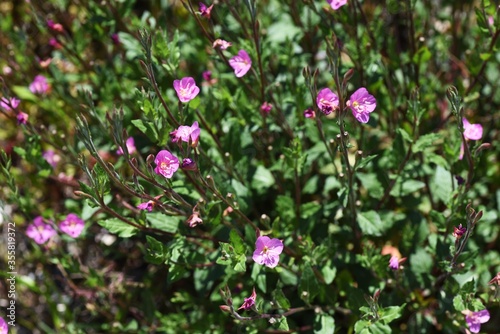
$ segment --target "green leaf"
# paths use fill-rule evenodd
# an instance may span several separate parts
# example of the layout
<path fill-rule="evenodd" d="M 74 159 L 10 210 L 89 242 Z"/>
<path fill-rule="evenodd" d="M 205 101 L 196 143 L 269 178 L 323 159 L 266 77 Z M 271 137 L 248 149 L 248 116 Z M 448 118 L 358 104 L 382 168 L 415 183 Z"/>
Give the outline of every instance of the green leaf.
<path fill-rule="evenodd" d="M 426 62 L 430 59 L 431 59 L 432 55 L 428 48 L 426 46 L 422 46 L 413 57 L 413 62 L 417 64 L 422 64 Z"/>
<path fill-rule="evenodd" d="M 239 235 L 236 231 L 237 230 L 232 229 L 230 233 L 230 241 L 236 254 L 244 254 L 245 252 L 245 246 L 243 241 Z"/>
<path fill-rule="evenodd" d="M 160 264 L 164 262 L 165 262 L 166 256 L 164 247 L 163 243 L 148 235 L 146 237 L 147 242 L 147 246 L 146 251 L 145 260 L 151 263 L 156 264 Z"/>
<path fill-rule="evenodd" d="M 289 329 L 289 328 L 286 317 L 281 317 L 279 318 L 278 318 L 276 323 L 275 326 L 280 330 L 288 331 Z"/>
<path fill-rule="evenodd" d="M 454 297 L 453 301 L 453 305 L 456 311 L 459 312 L 460 312 L 466 309 L 465 304 L 461 295 L 458 295 Z"/>
<path fill-rule="evenodd" d="M 317 280 L 313 270 L 310 264 L 305 264 L 302 274 L 299 288 L 300 296 L 303 300 L 310 303 L 319 292 L 319 284 Z"/>
<path fill-rule="evenodd" d="M 415 180 L 409 179 L 411 180 L 404 180 L 398 179 L 393 189 L 391 190 L 390 195 L 395 197 L 399 197 L 408 195 L 413 193 L 425 187 L 425 183 L 421 181 Z"/>
<path fill-rule="evenodd" d="M 418 139 L 414 145 L 412 149 L 413 153 L 422 152 L 428 148 L 430 147 L 434 147 L 436 146 L 436 142 L 442 138 L 442 135 L 438 133 L 431 133 L 424 135 L 419 138 Z"/>
<path fill-rule="evenodd" d="M 438 165 L 435 170 L 433 181 L 431 184 L 431 190 L 434 196 L 439 199 L 444 203 L 448 202 L 453 191 L 453 178 L 450 172 L 442 167 Z"/>
<path fill-rule="evenodd" d="M 276 182 L 272 173 L 262 165 L 259 165 L 256 170 L 253 176 L 252 181 L 252 188 L 256 190 L 260 194 L 265 192 L 269 187 L 273 186 Z"/>
<path fill-rule="evenodd" d="M 335 267 L 333 262 L 332 260 L 328 260 L 326 264 L 322 266 L 321 270 L 324 280 L 327 285 L 332 283 L 335 278 L 337 272 L 337 268 Z"/>
<path fill-rule="evenodd" d="M 379 199 L 383 196 L 384 192 L 384 188 L 380 182 L 377 178 L 376 174 L 371 173 L 369 174 L 359 172 L 355 174 L 357 178 L 361 181 L 362 186 L 367 190 L 370 197 L 374 198 Z"/>
<path fill-rule="evenodd" d="M 158 134 L 155 127 L 153 122 L 145 121 L 144 121 L 140 119 L 136 119 L 131 121 L 134 126 L 146 135 L 147 135 L 149 139 L 155 142 L 158 141 Z"/>
<path fill-rule="evenodd" d="M 175 216 L 170 216 L 157 212 L 152 213 L 147 213 L 146 218 L 147 222 L 152 226 L 150 227 L 156 228 L 163 231 L 171 233 L 176 233 L 178 229 L 180 218 Z"/>
<path fill-rule="evenodd" d="M 274 290 L 272 294 L 273 298 L 277 304 L 277 307 L 286 311 L 287 310 L 290 308 L 290 303 L 289 301 L 284 294 L 282 290 L 283 289 L 278 288 Z"/>
<path fill-rule="evenodd" d="M 369 212 L 358 213 L 357 218 L 358 216 L 358 223 L 361 230 L 365 235 L 377 236 L 381 236 L 384 230 L 384 226 L 377 212 L 373 211 L 367 211 Z"/>
<path fill-rule="evenodd" d="M 314 333 L 317 334 L 333 334 L 335 330 L 335 322 L 334 318 L 329 315 L 325 313 L 321 313 L 316 315 L 314 323 Z"/>
<path fill-rule="evenodd" d="M 355 170 L 357 170 L 361 169 L 365 167 L 374 159 L 378 156 L 376 153 L 375 155 L 371 155 L 366 157 L 363 157 L 360 162 L 356 165 Z"/>
<path fill-rule="evenodd" d="M 139 231 L 136 227 L 129 225 L 126 223 L 117 218 L 112 218 L 110 219 L 98 221 L 98 224 L 107 229 L 110 233 L 117 234 L 119 237 L 124 238 L 128 238 L 134 235 Z"/>
<path fill-rule="evenodd" d="M 406 303 L 402 304 L 404 305 L 398 306 L 392 306 L 386 307 L 382 309 L 379 312 L 381 322 L 382 321 L 386 324 L 388 324 L 394 320 L 400 318 L 404 309 L 406 305 Z"/>

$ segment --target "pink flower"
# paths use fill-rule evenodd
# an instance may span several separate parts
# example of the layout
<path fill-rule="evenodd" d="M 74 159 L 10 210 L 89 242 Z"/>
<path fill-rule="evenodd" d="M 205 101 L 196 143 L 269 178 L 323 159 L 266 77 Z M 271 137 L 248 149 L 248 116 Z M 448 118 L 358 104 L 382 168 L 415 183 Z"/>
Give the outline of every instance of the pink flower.
<path fill-rule="evenodd" d="M 254 287 L 252 293 L 250 297 L 244 299 L 244 303 L 238 308 L 238 310 L 242 309 L 246 310 L 250 310 L 255 304 L 256 298 L 256 294 L 255 289 Z"/>
<path fill-rule="evenodd" d="M 265 102 L 261 105 L 260 110 L 262 115 L 265 116 L 268 114 L 269 114 L 273 107 L 273 105 L 267 102 Z"/>
<path fill-rule="evenodd" d="M 181 168 L 185 170 L 193 171 L 197 170 L 196 164 L 192 159 L 188 158 L 184 158 L 182 164 Z"/>
<path fill-rule="evenodd" d="M 52 37 L 49 41 L 49 45 L 56 49 L 61 49 L 62 47 L 62 46 L 56 38 Z"/>
<path fill-rule="evenodd" d="M 367 123 L 369 120 L 369 114 L 375 110 L 376 106 L 376 101 L 374 97 L 368 93 L 365 87 L 361 87 L 352 94 L 350 98 L 347 102 L 347 106 L 350 107 L 354 116 L 359 122 L 363 123 Z"/>
<path fill-rule="evenodd" d="M 20 100 L 16 98 L 12 98 L 8 99 L 6 97 L 2 97 L 0 100 L 0 107 L 7 111 L 11 111 L 17 108 L 20 102 Z"/>
<path fill-rule="evenodd" d="M 325 115 L 329 115 L 332 112 L 338 110 L 339 106 L 339 97 L 328 88 L 324 88 L 319 91 L 317 96 L 316 101 L 318 107 Z"/>
<path fill-rule="evenodd" d="M 151 212 L 153 209 L 155 205 L 155 202 L 153 201 L 147 201 L 149 202 L 140 203 L 137 207 L 138 209 L 143 210 L 148 210 L 146 211 Z"/>
<path fill-rule="evenodd" d="M 117 33 L 113 33 L 112 35 L 111 33 L 111 39 L 114 45 L 119 45 L 120 43 L 120 39 L 118 34 Z"/>
<path fill-rule="evenodd" d="M 461 223 L 458 227 L 454 227 L 454 232 L 452 234 L 456 239 L 460 239 L 465 233 L 467 230 L 467 228 L 462 226 L 462 224 Z"/>
<path fill-rule="evenodd" d="M 60 33 L 64 31 L 64 30 L 63 26 L 59 23 L 56 23 L 52 20 L 47 20 L 47 25 L 49 29 L 55 32 L 59 32 Z"/>
<path fill-rule="evenodd" d="M 60 156 L 56 154 L 53 150 L 47 150 L 43 152 L 42 157 L 53 167 L 51 168 L 56 168 L 57 165 L 60 161 Z"/>
<path fill-rule="evenodd" d="M 199 87 L 196 86 L 195 80 L 191 77 L 185 77 L 180 80 L 174 80 L 173 85 L 178 97 L 181 102 L 188 102 L 196 97 L 200 91 Z"/>
<path fill-rule="evenodd" d="M 27 123 L 29 115 L 21 111 L 19 111 L 16 118 L 17 118 L 17 123 L 19 124 L 23 124 L 23 125 Z"/>
<path fill-rule="evenodd" d="M 27 236 L 34 240 L 38 244 L 44 244 L 57 233 L 51 225 L 45 224 L 41 216 L 37 216 L 34 220 L 32 224 L 28 225 L 26 232 Z"/>
<path fill-rule="evenodd" d="M 186 222 L 189 227 L 192 228 L 196 227 L 198 225 L 203 223 L 203 221 L 200 217 L 199 212 L 193 212 L 193 213 L 188 219 Z"/>
<path fill-rule="evenodd" d="M 330 5 L 333 10 L 338 10 L 338 9 L 346 4 L 347 4 L 347 0 L 327 0 L 328 4 Z"/>
<path fill-rule="evenodd" d="M 129 137 L 126 141 L 125 143 L 129 154 L 132 154 L 136 152 L 135 142 L 133 137 Z M 116 150 L 116 154 L 121 155 L 125 154 L 122 148 L 123 147 L 119 147 L 117 151 Z"/>
<path fill-rule="evenodd" d="M 29 86 L 29 89 L 32 93 L 37 94 L 44 94 L 48 92 L 49 88 L 49 86 L 46 78 L 42 75 L 37 75 Z"/>
<path fill-rule="evenodd" d="M 250 70 L 252 62 L 248 54 L 245 50 L 240 50 L 236 56 L 232 57 L 229 61 L 230 66 L 234 69 L 235 74 L 238 78 L 243 76 Z"/>
<path fill-rule="evenodd" d="M 401 264 L 406 261 L 406 258 L 399 259 L 399 257 L 395 255 L 392 255 L 389 261 L 389 267 L 394 270 L 398 270 L 400 265 Z"/>
<path fill-rule="evenodd" d="M 211 71 L 204 71 L 202 74 L 203 79 L 206 81 L 211 81 L 212 79 L 212 75 Z"/>
<path fill-rule="evenodd" d="M 478 140 L 482 138 L 483 133 L 483 129 L 482 125 L 478 124 L 472 124 L 465 118 L 463 118 L 464 133 L 463 133 L 465 138 L 471 140 Z"/>
<path fill-rule="evenodd" d="M 76 214 L 71 213 L 67 215 L 66 219 L 59 223 L 59 227 L 61 231 L 65 233 L 74 238 L 76 238 L 80 235 L 83 230 L 85 225 L 83 220 L 76 215 Z"/>
<path fill-rule="evenodd" d="M 213 43 L 213 48 L 219 47 L 221 50 L 225 50 L 229 47 L 232 46 L 232 43 L 221 39 L 216 39 Z"/>
<path fill-rule="evenodd" d="M 316 115 L 315 116 L 315 111 L 311 108 L 306 108 L 308 109 L 304 110 L 303 114 L 305 118 L 312 118 L 314 119 Z"/>
<path fill-rule="evenodd" d="M 200 15 L 208 19 L 210 19 L 211 11 L 214 5 L 215 4 L 213 4 L 208 7 L 203 3 L 201 2 L 199 2 L 199 5 Z"/>
<path fill-rule="evenodd" d="M 8 334 L 8 326 L 6 321 L 1 317 L 0 318 L 0 334 Z"/>
<path fill-rule="evenodd" d="M 478 140 L 482 138 L 483 133 L 483 129 L 482 125 L 478 124 L 471 124 L 464 116 L 463 121 L 464 130 L 463 134 L 466 140 Z M 462 142 L 460 149 L 459 158 L 461 160 L 463 159 L 464 151 L 464 147 Z"/>
<path fill-rule="evenodd" d="M 161 150 L 157 155 L 155 159 L 156 166 L 154 170 L 158 175 L 162 175 L 166 178 L 171 178 L 176 171 L 179 167 L 179 162 L 178 158 L 172 155 L 169 151 L 165 150 Z"/>
<path fill-rule="evenodd" d="M 198 144 L 198 141 L 200 133 L 200 131 L 199 126 L 197 121 L 195 121 L 191 127 L 182 125 L 176 130 L 170 133 L 170 137 L 171 137 L 173 142 L 177 142 L 181 141 L 186 142 L 191 142 L 191 146 L 195 148 Z"/>
<path fill-rule="evenodd" d="M 485 309 L 477 312 L 473 312 L 469 310 L 462 311 L 462 312 L 465 316 L 465 318 L 466 322 L 472 333 L 479 333 L 480 329 L 482 323 L 485 323 L 489 321 L 490 317 L 489 310 Z"/>
<path fill-rule="evenodd" d="M 276 267 L 279 261 L 279 256 L 282 252 L 284 247 L 282 241 L 276 238 L 272 239 L 266 236 L 259 236 L 256 241 L 256 248 L 253 254 L 253 259 L 256 263 L 267 266 L 271 268 Z"/>

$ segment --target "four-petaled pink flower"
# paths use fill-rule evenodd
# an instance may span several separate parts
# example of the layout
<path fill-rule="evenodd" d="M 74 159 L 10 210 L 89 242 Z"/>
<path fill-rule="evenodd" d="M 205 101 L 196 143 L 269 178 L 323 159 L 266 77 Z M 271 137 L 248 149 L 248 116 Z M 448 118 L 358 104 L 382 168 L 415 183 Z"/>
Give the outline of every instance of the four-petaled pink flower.
<path fill-rule="evenodd" d="M 17 118 L 17 123 L 25 125 L 27 123 L 29 115 L 21 111 L 19 111 L 16 118 Z"/>
<path fill-rule="evenodd" d="M 177 142 L 181 141 L 190 143 L 189 142 L 191 141 L 191 145 L 192 147 L 196 147 L 198 145 L 198 141 L 200 133 L 200 129 L 197 121 L 195 121 L 192 126 L 179 126 L 179 128 L 170 133 L 170 136 L 173 142 Z"/>
<path fill-rule="evenodd" d="M 328 115 L 334 111 L 338 110 L 339 106 L 339 97 L 328 88 L 324 88 L 319 91 L 316 99 L 316 103 L 319 109 L 326 115 Z"/>
<path fill-rule="evenodd" d="M 210 19 L 211 11 L 214 5 L 215 4 L 213 4 L 208 7 L 203 3 L 201 2 L 199 2 L 199 5 L 200 15 L 208 19 Z"/>
<path fill-rule="evenodd" d="M 29 90 L 34 94 L 44 94 L 48 92 L 49 88 L 49 86 L 46 78 L 42 75 L 37 75 L 29 86 Z"/>
<path fill-rule="evenodd" d="M 239 78 L 243 76 L 250 70 L 252 62 L 248 54 L 245 50 L 240 50 L 236 56 L 232 57 L 229 61 L 230 66 L 234 69 L 235 76 Z"/>
<path fill-rule="evenodd" d="M 6 321 L 1 317 L 0 318 L 0 334 L 8 334 L 8 326 Z"/>
<path fill-rule="evenodd" d="M 0 100 L 0 107 L 7 111 L 11 111 L 17 108 L 20 102 L 20 100 L 16 98 L 12 98 L 8 99 L 6 97 L 2 97 Z"/>
<path fill-rule="evenodd" d="M 196 85 L 195 80 L 191 77 L 185 77 L 180 80 L 174 80 L 173 85 L 178 97 L 181 102 L 188 102 L 196 97 L 200 91 L 199 87 Z"/>
<path fill-rule="evenodd" d="M 232 43 L 221 39 L 216 39 L 213 43 L 213 48 L 219 47 L 221 50 L 225 50 L 229 47 L 232 46 Z"/>
<path fill-rule="evenodd" d="M 132 154 L 136 152 L 135 142 L 133 137 L 129 137 L 126 141 L 125 143 L 129 154 Z M 121 155 L 125 154 L 122 148 L 123 147 L 119 147 L 117 151 L 116 150 L 116 154 Z"/>
<path fill-rule="evenodd" d="M 338 10 L 338 9 L 346 4 L 347 4 L 347 0 L 327 0 L 328 4 L 330 5 L 333 10 Z"/>
<path fill-rule="evenodd" d="M 471 124 L 464 116 L 463 120 L 463 124 L 464 130 L 463 134 L 466 140 L 479 140 L 482 138 L 483 132 L 483 128 L 481 124 Z M 460 149 L 459 158 L 461 160 L 463 159 L 464 151 L 464 147 L 462 142 Z"/>
<path fill-rule="evenodd" d="M 66 219 L 60 222 L 59 225 L 60 230 L 65 233 L 74 238 L 76 238 L 81 234 L 83 230 L 85 225 L 83 220 L 73 213 L 71 213 L 67 215 Z"/>
<path fill-rule="evenodd" d="M 149 202 L 140 203 L 137 207 L 138 209 L 143 210 L 148 210 L 146 211 L 151 212 L 153 209 L 155 205 L 155 202 L 153 201 L 147 201 Z"/>
<path fill-rule="evenodd" d="M 57 164 L 60 162 L 61 158 L 58 154 L 56 154 L 54 150 L 53 150 L 50 149 L 43 152 L 42 157 L 53 167 L 51 168 L 56 168 Z"/>
<path fill-rule="evenodd" d="M 166 178 L 171 178 L 176 171 L 179 167 L 179 159 L 166 150 L 161 150 L 157 155 L 155 159 L 156 166 L 154 170 L 158 175 L 162 175 Z"/>
<path fill-rule="evenodd" d="M 361 87 L 352 94 L 350 98 L 346 103 L 348 107 L 350 107 L 354 116 L 359 122 L 363 123 L 367 123 L 369 120 L 369 114 L 375 110 L 376 106 L 376 101 L 374 97 L 370 94 L 368 92 L 365 87 Z"/>
<path fill-rule="evenodd" d="M 45 224 L 41 216 L 37 216 L 34 220 L 32 224 L 28 225 L 26 232 L 27 236 L 34 240 L 38 244 L 44 244 L 57 233 L 54 229 L 50 224 Z"/>
<path fill-rule="evenodd" d="M 256 298 L 256 294 L 255 289 L 254 287 L 252 293 L 250 297 L 244 299 L 244 303 L 238 308 L 238 310 L 242 309 L 246 310 L 250 310 L 255 304 Z"/>
<path fill-rule="evenodd" d="M 253 259 L 256 263 L 267 266 L 271 268 L 276 267 L 279 261 L 279 256 L 282 252 L 284 247 L 282 241 L 275 238 L 271 239 L 266 236 L 259 236 L 257 239 L 255 244 L 256 248 L 253 254 Z"/>
<path fill-rule="evenodd" d="M 480 329 L 482 323 L 485 323 L 489 321 L 490 317 L 489 311 L 485 308 L 484 310 L 473 312 L 469 310 L 462 311 L 462 312 L 465 316 L 465 318 L 466 322 L 472 333 L 479 333 Z"/>

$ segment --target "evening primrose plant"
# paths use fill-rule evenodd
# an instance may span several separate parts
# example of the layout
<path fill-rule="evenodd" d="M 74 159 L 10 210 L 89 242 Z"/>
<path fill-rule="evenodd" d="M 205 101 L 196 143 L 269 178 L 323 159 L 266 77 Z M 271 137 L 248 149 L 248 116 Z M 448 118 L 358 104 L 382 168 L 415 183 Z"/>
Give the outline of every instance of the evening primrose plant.
<path fill-rule="evenodd" d="M 106 2 L 51 1 L 9 2 L 0 7 L 0 143 L 0 201 L 2 236 L 0 278 L 7 293 L 0 295 L 0 333 L 432 333 L 494 333 L 498 332 L 500 264 L 499 256 L 500 172 L 498 136 L 500 101 L 499 59 L 500 11 L 492 1 L 344 1 L 222 0 L 214 3 L 188 1 L 114 1 Z"/>

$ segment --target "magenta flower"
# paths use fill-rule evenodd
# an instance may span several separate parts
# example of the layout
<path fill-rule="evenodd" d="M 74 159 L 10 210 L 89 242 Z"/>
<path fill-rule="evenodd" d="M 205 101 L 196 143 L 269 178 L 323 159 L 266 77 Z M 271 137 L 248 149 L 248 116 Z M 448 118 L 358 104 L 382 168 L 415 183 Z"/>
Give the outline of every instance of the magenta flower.
<path fill-rule="evenodd" d="M 282 252 L 284 247 L 282 241 L 275 238 L 271 239 L 266 236 L 259 236 L 256 241 L 256 248 L 253 254 L 253 259 L 256 263 L 267 266 L 271 268 L 276 267 L 279 261 L 279 256 Z"/>
<path fill-rule="evenodd" d="M 464 130 L 463 134 L 466 140 L 478 140 L 482 138 L 483 133 L 483 129 L 482 125 L 478 124 L 471 124 L 464 116 L 463 121 Z M 460 149 L 459 158 L 461 160 L 463 159 L 464 151 L 464 147 L 462 142 Z"/>
<path fill-rule="evenodd" d="M 212 79 L 212 72 L 210 71 L 204 71 L 202 74 L 203 79 L 206 81 L 211 81 Z"/>
<path fill-rule="evenodd" d="M 347 102 L 347 106 L 350 107 L 354 116 L 359 122 L 363 123 L 367 123 L 369 120 L 369 114 L 375 110 L 376 106 L 376 101 L 374 97 L 370 94 L 368 92 L 365 87 L 361 87 L 352 94 L 350 98 Z"/>
<path fill-rule="evenodd" d="M 196 86 L 195 80 L 191 77 L 185 77 L 180 80 L 174 80 L 173 85 L 178 97 L 181 102 L 188 102 L 196 97 L 200 91 L 199 87 Z"/>
<path fill-rule="evenodd" d="M 161 150 L 157 155 L 155 159 L 156 166 L 154 170 L 158 175 L 162 175 L 166 178 L 171 178 L 176 171 L 179 167 L 179 159 L 166 150 Z"/>
<path fill-rule="evenodd" d="M 0 318 L 0 334 L 8 334 L 8 326 L 6 321 L 1 317 Z"/>
<path fill-rule="evenodd" d="M 50 149 L 43 152 L 42 157 L 55 169 L 57 165 L 60 161 L 61 160 L 60 156 L 56 154 L 54 150 L 53 150 Z"/>
<path fill-rule="evenodd" d="M 466 322 L 472 333 L 479 333 L 480 329 L 482 323 L 485 323 L 489 321 L 490 317 L 489 311 L 485 308 L 484 310 L 473 312 L 469 310 L 462 311 L 462 312 L 465 316 L 465 318 Z"/>
<path fill-rule="evenodd" d="M 465 118 L 463 118 L 464 133 L 463 133 L 465 138 L 471 140 L 478 140 L 482 138 L 483 133 L 483 129 L 482 125 L 478 124 L 472 124 Z"/>
<path fill-rule="evenodd" d="M 56 38 L 52 37 L 49 41 L 49 45 L 56 49 L 61 49 L 62 47 L 62 46 Z"/>
<path fill-rule="evenodd" d="M 125 143 L 129 154 L 132 154 L 136 152 L 135 142 L 133 137 L 129 137 L 126 141 Z M 122 148 L 123 147 L 119 147 L 117 151 L 116 150 L 116 154 L 121 155 L 125 154 Z"/>
<path fill-rule="evenodd" d="M 44 244 L 51 238 L 57 234 L 57 233 L 51 225 L 45 224 L 41 216 L 34 217 L 33 223 L 28 226 L 26 230 L 26 235 L 32 239 L 38 244 Z"/>
<path fill-rule="evenodd" d="M 213 4 L 208 7 L 203 3 L 201 2 L 199 2 L 199 5 L 200 15 L 208 19 L 210 19 L 211 11 L 214 5 L 215 4 Z"/>
<path fill-rule="evenodd" d="M 21 111 L 19 111 L 16 117 L 18 122 L 16 123 L 25 125 L 27 123 L 29 115 Z"/>
<path fill-rule="evenodd" d="M 71 213 L 67 215 L 66 219 L 60 222 L 59 225 L 60 230 L 65 233 L 74 238 L 76 238 L 80 235 L 83 230 L 85 225 L 83 220 L 73 213 Z"/>
<path fill-rule="evenodd" d="M 269 114 L 273 107 L 273 105 L 267 102 L 265 102 L 261 105 L 260 110 L 262 115 L 267 116 L 265 115 Z"/>
<path fill-rule="evenodd" d="M 399 268 L 399 260 L 397 256 L 391 256 L 390 260 L 389 261 L 389 267 L 394 270 L 398 270 Z"/>
<path fill-rule="evenodd" d="M 118 34 L 117 33 L 113 33 L 112 35 L 111 33 L 111 37 L 110 35 L 112 41 L 114 45 L 119 45 L 120 43 L 120 39 Z"/>
<path fill-rule="evenodd" d="M 137 207 L 138 209 L 143 210 L 148 210 L 146 211 L 151 212 L 153 209 L 155 205 L 154 201 L 147 201 L 149 202 L 140 203 Z"/>
<path fill-rule="evenodd" d="M 44 94 L 48 92 L 49 88 L 49 86 L 46 78 L 42 75 L 37 75 L 29 86 L 29 89 L 32 93 L 37 94 Z"/>
<path fill-rule="evenodd" d="M 184 158 L 182 162 L 182 164 L 181 168 L 185 170 L 193 171 L 197 170 L 196 164 L 192 159 L 188 158 Z"/>
<path fill-rule="evenodd" d="M 63 26 L 59 23 L 55 23 L 54 21 L 49 19 L 49 20 L 46 22 L 49 29 L 55 32 L 59 32 L 60 33 L 64 31 L 64 30 Z"/>
<path fill-rule="evenodd" d="M 338 9 L 346 4 L 347 4 L 347 0 L 327 0 L 328 4 L 330 5 L 333 10 L 338 10 Z"/>
<path fill-rule="evenodd" d="M 232 43 L 221 39 L 216 39 L 213 43 L 213 48 L 219 47 L 221 50 L 225 50 L 229 47 L 232 46 Z"/>
<path fill-rule="evenodd" d="M 238 78 L 243 76 L 250 70 L 252 62 L 248 54 L 245 50 L 240 50 L 236 56 L 232 57 L 229 61 L 230 66 L 234 69 L 235 74 Z"/>
<path fill-rule="evenodd" d="M 244 303 L 238 308 L 238 310 L 242 309 L 246 310 L 250 310 L 255 304 L 256 298 L 256 294 L 255 289 L 254 287 L 252 293 L 250 297 L 244 299 Z"/>
<path fill-rule="evenodd" d="M 15 109 L 19 106 L 20 100 L 16 98 L 12 98 L 8 99 L 6 97 L 2 97 L 0 100 L 0 107 L 7 111 L 11 111 Z"/>
<path fill-rule="evenodd" d="M 170 133 L 170 136 L 173 142 L 177 142 L 181 141 L 186 142 L 191 142 L 191 146 L 195 148 L 198 144 L 198 141 L 200 133 L 200 129 L 197 121 L 195 121 L 191 127 L 182 125 L 177 129 Z"/>
<path fill-rule="evenodd" d="M 458 227 L 454 227 L 454 232 L 451 234 L 457 239 L 459 239 L 466 233 L 467 229 L 467 228 L 462 226 L 462 224 L 461 223 Z"/>
<path fill-rule="evenodd" d="M 332 112 L 338 110 L 339 106 L 339 97 L 328 88 L 324 88 L 319 91 L 317 96 L 316 101 L 318 107 L 325 115 L 329 115 Z"/>
<path fill-rule="evenodd" d="M 303 114 L 305 118 L 313 118 L 314 120 L 315 116 L 315 111 L 311 108 L 306 108 L 308 109 L 304 110 Z"/>
<path fill-rule="evenodd" d="M 190 216 L 186 222 L 189 227 L 192 228 L 196 227 L 198 225 L 203 223 L 203 221 L 200 216 L 199 213 L 200 212 L 192 212 L 194 213 Z"/>

